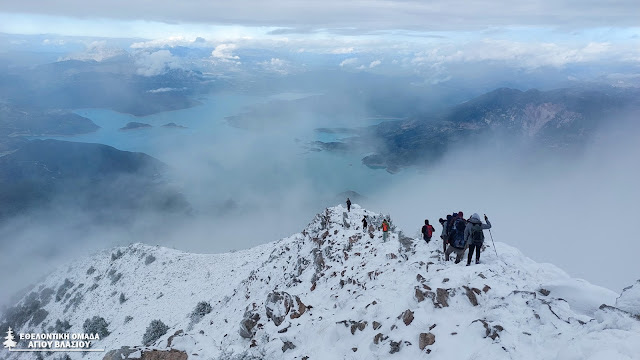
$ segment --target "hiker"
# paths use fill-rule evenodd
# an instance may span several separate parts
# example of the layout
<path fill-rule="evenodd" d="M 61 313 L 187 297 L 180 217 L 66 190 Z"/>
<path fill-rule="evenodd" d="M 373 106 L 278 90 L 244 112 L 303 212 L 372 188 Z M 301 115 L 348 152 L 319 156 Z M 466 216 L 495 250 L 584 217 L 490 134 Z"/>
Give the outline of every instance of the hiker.
<path fill-rule="evenodd" d="M 440 218 L 439 221 L 443 228 L 440 236 L 443 242 L 443 254 L 446 250 L 447 242 L 448 241 L 447 224 L 450 220 L 451 219 L 451 215 L 447 215 L 447 220 Z"/>
<path fill-rule="evenodd" d="M 389 226 L 389 222 L 388 224 L 387 219 L 384 219 L 381 226 L 383 233 L 383 242 L 386 242 L 388 234 Z"/>
<path fill-rule="evenodd" d="M 460 211 L 456 216 L 456 217 L 449 235 L 449 246 L 445 253 L 445 261 L 448 261 L 451 253 L 454 252 L 456 253 L 456 257 L 455 264 L 459 263 L 462 259 L 466 248 L 465 235 L 465 231 L 467 224 L 465 220 L 462 216 Z"/>
<path fill-rule="evenodd" d="M 351 202 L 349 198 L 348 197 L 346 201 L 348 212 L 350 212 Z"/>
<path fill-rule="evenodd" d="M 366 231 L 367 227 L 367 220 L 366 215 L 362 217 L 364 218 L 362 220 L 363 226 L 363 231 L 367 232 Z"/>
<path fill-rule="evenodd" d="M 455 221 L 457 218 L 457 212 L 456 214 L 455 212 L 450 215 L 447 215 L 446 239 L 447 243 L 447 245 L 449 241 L 453 231 L 453 225 Z"/>
<path fill-rule="evenodd" d="M 422 228 L 423 239 L 428 243 L 429 243 L 432 237 L 432 235 L 435 230 L 432 225 L 429 224 L 429 220 L 427 219 L 425 220 L 425 224 Z"/>
<path fill-rule="evenodd" d="M 478 214 L 474 213 L 469 220 L 465 229 L 464 235 L 469 251 L 466 266 L 470 266 L 473 254 L 475 249 L 476 255 L 476 259 L 475 263 L 479 265 L 480 254 L 480 250 L 483 244 L 484 238 L 483 229 L 491 229 L 491 224 L 488 219 L 486 215 L 484 216 L 486 224 L 482 224 L 482 223 Z"/>

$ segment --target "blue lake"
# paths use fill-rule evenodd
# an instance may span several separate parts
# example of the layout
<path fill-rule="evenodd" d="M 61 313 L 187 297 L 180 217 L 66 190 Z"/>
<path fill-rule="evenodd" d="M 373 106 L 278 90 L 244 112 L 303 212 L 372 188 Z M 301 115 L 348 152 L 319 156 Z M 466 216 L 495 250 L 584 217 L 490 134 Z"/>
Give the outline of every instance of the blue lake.
<path fill-rule="evenodd" d="M 313 140 L 332 141 L 346 135 L 323 133 L 313 130 L 319 127 L 344 127 L 370 125 L 380 123 L 383 119 L 353 119 L 345 118 L 323 119 L 316 118 L 292 119 L 284 126 L 277 126 L 264 131 L 255 131 L 240 129 L 228 125 L 225 117 L 244 112 L 250 105 L 276 99 L 291 99 L 303 96 L 299 94 L 281 94 L 269 97 L 249 96 L 229 93 L 212 95 L 201 100 L 203 104 L 192 108 L 139 117 L 103 109 L 81 109 L 74 112 L 93 121 L 102 128 L 93 133 L 63 138 L 65 140 L 106 144 L 122 150 L 148 153 L 171 166 L 175 182 L 184 185 L 185 193 L 191 198 L 196 198 L 207 189 L 216 188 L 217 193 L 236 199 L 241 199 L 243 194 L 261 192 L 285 192 L 300 187 L 321 196 L 352 190 L 365 194 L 371 194 L 397 177 L 382 170 L 373 170 L 360 163 L 364 153 L 349 154 L 310 150 L 308 144 Z M 119 129 L 131 122 L 147 123 L 153 127 L 123 131 Z M 168 123 L 175 123 L 186 129 L 162 127 Z M 211 199 L 200 199 L 205 203 Z"/>

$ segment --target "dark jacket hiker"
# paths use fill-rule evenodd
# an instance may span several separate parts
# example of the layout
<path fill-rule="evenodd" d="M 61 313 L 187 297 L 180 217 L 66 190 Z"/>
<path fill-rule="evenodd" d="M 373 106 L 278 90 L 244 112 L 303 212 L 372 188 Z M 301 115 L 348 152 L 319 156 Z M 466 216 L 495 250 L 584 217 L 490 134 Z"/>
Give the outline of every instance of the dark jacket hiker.
<path fill-rule="evenodd" d="M 479 262 L 480 256 L 480 250 L 482 246 L 484 241 L 484 237 L 483 230 L 491 228 L 491 224 L 485 214 L 485 218 L 486 224 L 482 224 L 482 223 L 478 214 L 474 213 L 471 217 L 464 231 L 464 236 L 465 242 L 469 247 L 469 251 L 467 260 L 467 266 L 470 266 L 474 251 L 476 252 L 476 264 L 480 263 Z"/>
<path fill-rule="evenodd" d="M 465 248 L 465 231 L 467 223 L 464 219 L 459 217 L 453 223 L 452 229 L 449 240 L 449 244 L 457 248 Z"/>
<path fill-rule="evenodd" d="M 445 252 L 445 260 L 448 261 L 451 253 L 454 252 L 456 253 L 456 264 L 461 261 L 463 256 L 466 249 L 465 245 L 464 231 L 467 225 L 465 221 L 460 214 L 455 214 L 454 220 L 452 223 L 448 241 L 449 245 Z"/>

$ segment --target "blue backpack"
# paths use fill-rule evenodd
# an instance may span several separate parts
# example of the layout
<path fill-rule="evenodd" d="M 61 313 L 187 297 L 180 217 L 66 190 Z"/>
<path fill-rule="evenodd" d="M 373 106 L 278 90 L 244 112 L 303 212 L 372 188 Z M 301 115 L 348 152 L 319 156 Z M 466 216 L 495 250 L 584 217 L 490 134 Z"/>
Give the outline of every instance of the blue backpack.
<path fill-rule="evenodd" d="M 458 248 L 464 248 L 465 246 L 464 231 L 466 226 L 466 222 L 462 219 L 458 218 L 454 223 L 450 239 L 450 243 L 453 247 Z"/>

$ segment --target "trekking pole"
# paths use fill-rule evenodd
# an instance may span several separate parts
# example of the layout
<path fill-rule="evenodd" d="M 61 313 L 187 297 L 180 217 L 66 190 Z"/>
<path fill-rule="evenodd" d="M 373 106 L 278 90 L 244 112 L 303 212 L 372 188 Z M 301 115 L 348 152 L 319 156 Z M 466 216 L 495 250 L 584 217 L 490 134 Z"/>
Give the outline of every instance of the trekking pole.
<path fill-rule="evenodd" d="M 496 254 L 496 257 L 498 257 L 498 255 L 495 245 L 492 235 L 491 231 L 492 230 L 488 229 L 491 237 L 493 246 L 494 246 L 494 250 Z"/>
<path fill-rule="evenodd" d="M 498 257 L 498 255 L 496 247 L 495 248 L 495 243 L 493 239 L 492 234 L 490 229 L 488 229 L 489 231 L 493 246 L 494 246 L 494 250 L 496 254 L 497 259 Z M 484 215 L 485 219 L 485 221 L 487 221 L 487 217 L 485 213 Z"/>

